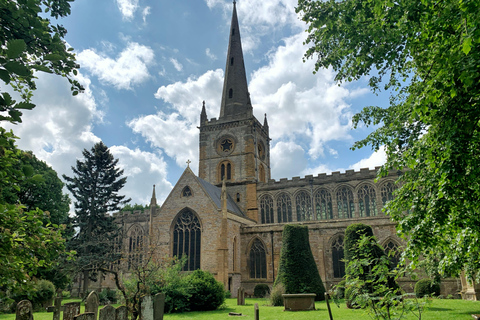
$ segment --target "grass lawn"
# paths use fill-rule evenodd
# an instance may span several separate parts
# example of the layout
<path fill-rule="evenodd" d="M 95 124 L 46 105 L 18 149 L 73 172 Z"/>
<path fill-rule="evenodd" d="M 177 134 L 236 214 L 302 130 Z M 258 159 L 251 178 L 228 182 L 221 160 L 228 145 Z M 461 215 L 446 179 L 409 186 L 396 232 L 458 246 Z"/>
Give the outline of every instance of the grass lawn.
<path fill-rule="evenodd" d="M 260 311 L 260 319 L 282 320 L 323 319 L 329 320 L 326 302 L 316 302 L 316 311 L 294 312 L 287 312 L 283 311 L 283 307 L 275 307 L 267 306 L 268 301 L 264 299 L 248 299 L 247 297 L 245 306 L 236 306 L 236 299 L 227 299 L 225 306 L 219 310 L 207 312 L 192 312 L 177 314 L 166 314 L 164 320 L 188 319 L 209 320 L 238 318 L 239 320 L 244 319 L 254 319 L 254 304 L 258 303 Z M 437 299 L 433 299 L 427 311 L 422 315 L 422 319 L 430 320 L 472 319 L 471 314 L 480 314 L 480 302 L 459 300 Z M 333 319 L 372 319 L 362 310 L 351 310 L 346 308 L 343 303 L 339 309 L 335 304 L 331 304 Z M 34 320 L 52 320 L 53 313 L 42 312 L 34 313 Z M 0 314 L 0 320 L 15 320 L 15 314 Z M 246 317 L 232 317 L 228 316 L 228 312 L 233 312 L 242 313 Z M 70 299 L 62 301 L 65 303 L 79 300 Z M 410 316 L 405 319 L 416 319 L 414 316 Z M 82 313 L 84 309 L 83 303 L 81 309 Z"/>

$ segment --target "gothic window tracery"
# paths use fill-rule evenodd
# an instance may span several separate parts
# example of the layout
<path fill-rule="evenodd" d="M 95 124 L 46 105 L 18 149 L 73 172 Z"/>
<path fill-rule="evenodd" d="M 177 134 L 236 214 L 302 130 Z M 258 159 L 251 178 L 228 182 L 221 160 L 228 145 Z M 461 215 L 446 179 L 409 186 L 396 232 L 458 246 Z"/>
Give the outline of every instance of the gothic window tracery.
<path fill-rule="evenodd" d="M 355 213 L 354 199 L 353 192 L 350 187 L 345 186 L 340 188 L 337 192 L 337 200 L 338 212 L 339 218 L 353 218 Z"/>
<path fill-rule="evenodd" d="M 333 219 L 333 208 L 331 195 L 329 191 L 325 189 L 319 189 L 315 194 L 315 204 L 316 210 L 317 220 L 329 219 Z"/>
<path fill-rule="evenodd" d="M 377 216 L 376 196 L 375 189 L 370 185 L 363 185 L 358 192 L 358 199 L 359 203 L 360 215 L 362 217 Z"/>
<path fill-rule="evenodd" d="M 301 190 L 297 195 L 295 199 L 296 205 L 297 217 L 297 221 L 305 221 L 312 220 L 312 205 L 311 198 L 310 194 L 305 191 Z"/>
<path fill-rule="evenodd" d="M 332 243 L 332 248 L 331 246 L 332 254 L 333 270 L 334 278 L 343 278 L 345 275 L 345 264 L 343 260 L 344 258 L 344 237 L 342 236 L 337 236 Z"/>
<path fill-rule="evenodd" d="M 182 271 L 192 271 L 200 268 L 201 233 L 201 228 L 200 223 L 196 215 L 188 209 L 186 209 L 178 215 L 174 225 L 173 236 L 173 255 L 182 258 L 183 256 L 187 256 L 187 261 Z"/>
<path fill-rule="evenodd" d="M 274 215 L 273 202 L 273 198 L 269 195 L 264 195 L 260 200 L 261 224 L 268 223 L 274 223 Z"/>
<path fill-rule="evenodd" d="M 251 247 L 249 255 L 250 278 L 255 279 L 267 279 L 266 264 L 266 252 L 265 248 L 263 244 L 259 239 L 255 239 Z"/>
<path fill-rule="evenodd" d="M 292 221 L 292 206 L 291 199 L 289 195 L 285 193 L 281 193 L 277 198 L 277 215 L 278 221 L 279 223 L 290 222 Z"/>
<path fill-rule="evenodd" d="M 143 231 L 141 227 L 136 225 L 131 228 L 128 234 L 128 264 L 127 266 L 128 270 L 137 266 L 142 263 L 143 259 L 143 249 L 144 235 Z"/>
<path fill-rule="evenodd" d="M 192 192 L 189 186 L 187 186 L 183 189 L 182 194 L 182 196 L 185 197 L 190 197 L 192 196 Z"/>
<path fill-rule="evenodd" d="M 396 268 L 400 261 L 401 255 L 398 245 L 394 242 L 394 241 L 390 240 L 384 245 L 384 250 L 388 257 L 390 261 L 390 269 L 392 270 Z"/>
<path fill-rule="evenodd" d="M 393 200 L 393 193 L 395 189 L 395 186 L 393 182 L 388 181 L 382 185 L 381 190 L 382 205 L 385 206 L 385 204 L 389 201 Z"/>

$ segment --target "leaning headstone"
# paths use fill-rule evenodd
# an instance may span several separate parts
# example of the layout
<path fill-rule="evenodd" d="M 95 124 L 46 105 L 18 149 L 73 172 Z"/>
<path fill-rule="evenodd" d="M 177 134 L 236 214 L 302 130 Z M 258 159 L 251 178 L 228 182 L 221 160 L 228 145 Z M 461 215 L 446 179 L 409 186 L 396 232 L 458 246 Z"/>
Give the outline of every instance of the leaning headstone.
<path fill-rule="evenodd" d="M 95 313 L 93 312 L 87 312 L 79 314 L 74 317 L 74 320 L 95 320 Z"/>
<path fill-rule="evenodd" d="M 116 308 L 116 320 L 127 320 L 127 307 L 123 305 Z"/>
<path fill-rule="evenodd" d="M 154 320 L 163 320 L 165 303 L 165 293 L 159 293 L 154 296 L 153 308 L 154 312 Z"/>
<path fill-rule="evenodd" d="M 141 305 L 140 320 L 154 320 L 154 316 L 153 305 L 152 297 L 149 295 L 142 298 Z"/>
<path fill-rule="evenodd" d="M 16 313 L 16 317 L 15 320 L 33 320 L 33 316 L 32 303 L 28 300 L 21 300 L 17 305 Z"/>
<path fill-rule="evenodd" d="M 239 287 L 237 293 L 237 305 L 245 305 L 245 289 L 243 287 Z"/>
<path fill-rule="evenodd" d="M 254 320 L 259 320 L 259 310 L 258 303 L 255 303 L 254 308 Z"/>
<path fill-rule="evenodd" d="M 116 320 L 116 311 L 114 307 L 110 305 L 108 305 L 99 310 L 99 320 Z"/>
<path fill-rule="evenodd" d="M 94 313 L 94 319 L 92 320 L 97 320 L 98 318 L 99 299 L 98 294 L 94 291 L 92 291 L 88 296 L 85 303 L 85 313 L 92 312 Z"/>
<path fill-rule="evenodd" d="M 63 306 L 63 320 L 74 320 L 74 317 L 79 314 L 80 314 L 80 302 L 71 302 L 69 303 L 65 303 Z"/>

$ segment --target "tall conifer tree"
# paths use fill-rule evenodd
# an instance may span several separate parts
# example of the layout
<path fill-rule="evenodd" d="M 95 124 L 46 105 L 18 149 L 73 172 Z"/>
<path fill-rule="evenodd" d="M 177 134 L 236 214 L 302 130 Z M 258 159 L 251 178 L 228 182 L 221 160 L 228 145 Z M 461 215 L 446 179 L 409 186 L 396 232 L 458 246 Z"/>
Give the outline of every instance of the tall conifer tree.
<path fill-rule="evenodd" d="M 114 240 L 118 235 L 118 229 L 114 222 L 114 218 L 107 213 L 118 210 L 131 200 L 125 200 L 125 196 L 119 194 L 120 189 L 125 185 L 127 178 L 122 176 L 124 171 L 117 168 L 118 159 L 114 159 L 108 148 L 100 141 L 90 151 L 83 149 L 84 161 L 77 160 L 76 166 L 72 168 L 75 177 L 62 176 L 67 182 L 67 188 L 75 198 L 75 215 L 73 219 L 73 225 L 78 231 L 69 243 L 69 249 L 77 250 L 77 258 L 75 262 L 76 271 L 84 273 L 83 292 L 88 293 L 88 279 L 96 280 L 97 268 L 104 268 L 120 258 L 115 253 Z"/>

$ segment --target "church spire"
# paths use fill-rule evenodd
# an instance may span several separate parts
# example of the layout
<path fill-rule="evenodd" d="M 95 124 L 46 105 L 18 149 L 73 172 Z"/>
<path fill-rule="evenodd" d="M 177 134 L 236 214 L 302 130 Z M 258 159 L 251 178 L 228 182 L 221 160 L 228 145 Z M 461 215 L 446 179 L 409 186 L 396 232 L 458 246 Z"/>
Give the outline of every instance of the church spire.
<path fill-rule="evenodd" d="M 201 125 L 208 120 L 206 112 L 205 103 L 205 101 L 203 101 L 202 112 L 201 110 L 200 121 L 200 125 Z"/>
<path fill-rule="evenodd" d="M 220 118 L 228 116 L 244 115 L 246 117 L 252 117 L 252 107 L 249 95 L 246 76 L 238 21 L 236 9 L 236 2 L 234 1 L 228 48 L 224 82 L 221 105 Z"/>
<path fill-rule="evenodd" d="M 155 189 L 155 185 L 153 185 L 153 189 L 151 201 L 150 203 L 150 207 L 152 208 L 157 206 L 157 203 Z"/>

